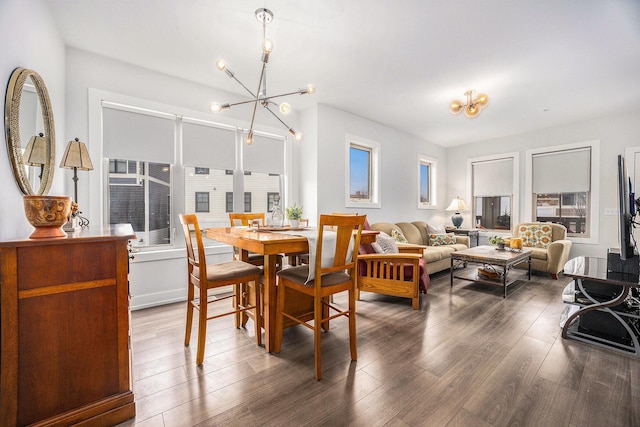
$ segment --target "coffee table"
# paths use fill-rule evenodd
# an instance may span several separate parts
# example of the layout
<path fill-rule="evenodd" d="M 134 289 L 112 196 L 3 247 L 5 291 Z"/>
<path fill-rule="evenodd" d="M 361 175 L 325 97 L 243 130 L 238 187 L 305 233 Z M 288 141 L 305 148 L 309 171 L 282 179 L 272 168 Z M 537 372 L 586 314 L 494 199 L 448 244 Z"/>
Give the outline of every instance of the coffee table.
<path fill-rule="evenodd" d="M 504 289 L 504 299 L 507 295 L 507 287 L 524 276 L 525 270 L 520 275 L 515 272 L 509 274 L 515 265 L 525 262 L 528 264 L 528 280 L 531 281 L 531 251 L 525 248 L 519 251 L 501 250 L 497 249 L 496 246 L 479 246 L 461 251 L 456 251 L 451 254 L 450 284 L 453 288 L 453 279 L 456 278 L 473 282 L 496 286 L 502 286 Z M 479 265 L 485 271 L 485 275 L 480 274 L 477 268 L 468 268 L 468 264 Z"/>

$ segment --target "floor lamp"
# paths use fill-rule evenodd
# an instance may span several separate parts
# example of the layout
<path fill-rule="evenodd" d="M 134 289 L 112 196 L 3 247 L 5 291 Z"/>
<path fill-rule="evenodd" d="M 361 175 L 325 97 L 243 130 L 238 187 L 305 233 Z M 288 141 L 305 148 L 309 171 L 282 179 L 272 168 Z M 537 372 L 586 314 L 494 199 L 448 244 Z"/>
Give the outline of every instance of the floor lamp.
<path fill-rule="evenodd" d="M 77 183 L 78 179 L 77 172 L 79 170 L 93 170 L 93 166 L 86 146 L 82 141 L 81 143 L 77 137 L 75 140 L 69 141 L 63 155 L 60 165 L 60 168 L 73 169 L 74 173 L 73 177 L 74 185 L 74 202 L 78 204 L 78 196 Z M 84 227 L 89 225 L 89 220 L 81 215 L 79 210 L 77 217 L 79 221 L 79 226 Z"/>

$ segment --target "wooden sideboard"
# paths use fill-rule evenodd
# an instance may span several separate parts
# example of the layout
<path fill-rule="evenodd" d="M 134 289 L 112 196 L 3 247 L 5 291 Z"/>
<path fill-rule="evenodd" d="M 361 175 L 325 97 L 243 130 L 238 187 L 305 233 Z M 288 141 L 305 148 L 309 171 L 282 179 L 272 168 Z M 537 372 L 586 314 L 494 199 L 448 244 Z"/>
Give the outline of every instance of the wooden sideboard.
<path fill-rule="evenodd" d="M 135 416 L 135 407 L 131 381 L 128 278 L 128 240 L 135 238 L 131 225 L 115 225 L 105 230 L 90 228 L 61 239 L 21 240 L 0 242 L 0 426 L 50 425 L 70 425 L 80 423 L 99 426 L 112 426 Z"/>

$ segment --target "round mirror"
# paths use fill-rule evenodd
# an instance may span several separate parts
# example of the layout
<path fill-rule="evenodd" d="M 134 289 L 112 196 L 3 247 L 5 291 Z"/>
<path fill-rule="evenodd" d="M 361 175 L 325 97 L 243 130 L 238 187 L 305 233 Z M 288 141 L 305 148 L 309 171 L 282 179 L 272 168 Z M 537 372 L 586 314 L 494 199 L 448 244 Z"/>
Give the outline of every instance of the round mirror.
<path fill-rule="evenodd" d="M 8 83 L 5 104 L 5 128 L 8 152 L 15 179 L 22 193 L 26 195 L 47 195 L 52 184 L 55 166 L 55 135 L 53 114 L 47 89 L 40 75 L 32 69 L 17 68 L 12 74 Z"/>

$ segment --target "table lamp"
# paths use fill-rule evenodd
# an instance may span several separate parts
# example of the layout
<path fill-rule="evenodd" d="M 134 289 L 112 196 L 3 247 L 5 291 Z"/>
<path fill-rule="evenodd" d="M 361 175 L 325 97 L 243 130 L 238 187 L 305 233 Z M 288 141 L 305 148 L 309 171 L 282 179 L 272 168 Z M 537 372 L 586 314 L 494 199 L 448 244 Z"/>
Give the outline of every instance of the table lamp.
<path fill-rule="evenodd" d="M 77 138 L 75 140 L 69 141 L 63 155 L 60 165 L 61 168 L 74 169 L 74 174 L 73 178 L 74 184 L 74 201 L 78 204 L 77 181 L 78 181 L 77 170 L 93 170 L 93 167 L 86 145 Z M 79 215 L 78 215 L 80 225 L 84 227 L 89 224 L 89 220 Z"/>
<path fill-rule="evenodd" d="M 33 136 L 31 137 L 23 154 L 23 162 L 25 165 L 36 166 L 40 166 L 40 172 L 39 179 L 42 179 L 42 177 L 44 166 L 47 162 L 47 150 L 48 138 L 44 137 L 43 133 L 39 133 L 39 136 Z"/>
<path fill-rule="evenodd" d="M 467 211 L 468 208 L 463 199 L 457 197 L 452 200 L 450 205 L 445 209 L 448 211 L 455 211 L 454 215 L 451 218 L 453 224 L 456 228 L 460 228 L 463 222 L 463 218 L 459 211 Z"/>

